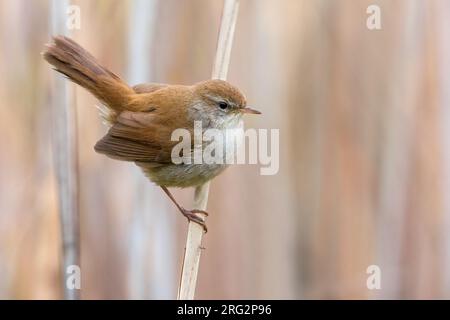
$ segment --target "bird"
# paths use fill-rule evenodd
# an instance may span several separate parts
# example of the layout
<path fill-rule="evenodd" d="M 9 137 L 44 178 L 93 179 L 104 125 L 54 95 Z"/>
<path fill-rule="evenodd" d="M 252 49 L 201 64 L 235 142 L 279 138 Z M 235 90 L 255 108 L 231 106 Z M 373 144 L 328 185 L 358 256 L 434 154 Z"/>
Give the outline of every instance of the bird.
<path fill-rule="evenodd" d="M 207 231 L 205 220 L 197 214 L 209 215 L 206 211 L 194 209 L 188 210 L 181 206 L 172 195 L 168 188 L 173 187 L 183 188 L 200 186 L 217 176 L 228 167 L 228 163 L 175 163 L 172 159 L 172 150 L 177 143 L 170 138 L 175 129 L 183 129 L 193 134 L 195 121 L 201 123 L 202 130 L 213 129 L 222 130 L 243 128 L 243 114 L 260 114 L 260 112 L 247 106 L 246 98 L 238 88 L 225 81 L 217 79 L 208 80 L 189 85 L 175 85 L 159 83 L 147 83 L 130 86 L 117 75 L 99 63 L 96 58 L 75 41 L 65 36 L 55 36 L 42 53 L 43 57 L 54 69 L 78 85 L 86 89 L 101 102 L 100 112 L 109 129 L 107 133 L 94 146 L 95 151 L 116 160 L 134 162 L 152 182 L 160 187 L 183 215 L 190 221 L 200 224 Z M 229 147 L 225 145 L 226 152 Z M 189 154 L 182 157 L 193 156 Z"/>

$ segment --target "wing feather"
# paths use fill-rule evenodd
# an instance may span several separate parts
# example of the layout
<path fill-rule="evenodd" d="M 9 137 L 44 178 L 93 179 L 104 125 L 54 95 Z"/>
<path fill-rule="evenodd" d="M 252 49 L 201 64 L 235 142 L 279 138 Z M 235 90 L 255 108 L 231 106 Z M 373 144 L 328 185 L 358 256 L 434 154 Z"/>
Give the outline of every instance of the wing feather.
<path fill-rule="evenodd" d="M 126 161 L 156 163 L 158 164 L 171 163 L 171 151 L 174 145 L 178 143 L 177 141 L 171 141 L 171 131 L 165 126 L 157 122 L 156 117 L 152 112 L 139 112 L 123 111 L 117 118 L 117 122 L 111 127 L 106 135 L 95 145 L 94 149 L 98 152 L 106 155 L 112 158 Z"/>
<path fill-rule="evenodd" d="M 135 92 L 139 94 L 142 93 L 150 93 L 166 87 L 168 86 L 167 84 L 155 83 L 142 83 L 144 84 L 140 84 L 136 85 L 133 87 L 132 88 Z"/>
<path fill-rule="evenodd" d="M 136 93 L 128 106 L 114 118 L 114 122 L 105 136 L 95 145 L 95 150 L 112 158 L 126 161 L 141 162 L 152 164 L 167 164 L 172 162 L 171 151 L 178 141 L 171 141 L 172 129 L 177 128 L 185 128 L 193 132 L 193 126 L 187 115 L 182 114 L 186 111 L 185 106 L 189 105 L 192 92 L 187 88 L 180 86 L 168 86 L 164 84 L 153 84 L 143 84 L 133 87 Z"/>

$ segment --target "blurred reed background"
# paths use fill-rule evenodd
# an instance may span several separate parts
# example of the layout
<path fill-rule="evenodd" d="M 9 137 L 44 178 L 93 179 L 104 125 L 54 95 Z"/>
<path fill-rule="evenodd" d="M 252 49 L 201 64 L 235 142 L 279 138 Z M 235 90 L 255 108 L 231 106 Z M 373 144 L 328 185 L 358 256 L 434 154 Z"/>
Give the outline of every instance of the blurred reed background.
<path fill-rule="evenodd" d="M 280 0 L 242 0 L 228 79 L 246 93 L 250 104 L 263 111 L 263 117 L 248 117 L 246 127 L 280 128 L 280 172 L 274 176 L 260 176 L 258 165 L 234 166 L 213 181 L 210 194 L 208 227 L 199 275 L 198 298 L 450 298 L 450 90 L 450 0 Z M 0 0 L 0 286 L 0 299 L 61 298 L 59 266 L 60 243 L 57 195 L 51 150 L 50 83 L 55 74 L 39 55 L 50 35 L 50 1 Z M 111 160 L 94 152 L 93 145 L 106 131 L 94 106 L 98 102 L 83 89 L 75 89 L 78 124 L 82 273 L 82 298 L 175 298 L 187 224 L 159 188 L 150 184 L 132 164 Z M 72 36 L 104 64 L 130 82 L 164 82 L 190 84 L 210 77 L 223 1 L 194 0 L 180 1 L 73 0 L 81 9 L 81 29 L 72 31 Z M 366 28 L 366 9 L 372 3 L 382 7 L 382 30 L 372 32 Z M 376 263 L 382 271 L 382 290 L 368 291 L 366 267 Z M 189 208 L 192 200 L 192 190 L 178 190 L 175 195 Z"/>

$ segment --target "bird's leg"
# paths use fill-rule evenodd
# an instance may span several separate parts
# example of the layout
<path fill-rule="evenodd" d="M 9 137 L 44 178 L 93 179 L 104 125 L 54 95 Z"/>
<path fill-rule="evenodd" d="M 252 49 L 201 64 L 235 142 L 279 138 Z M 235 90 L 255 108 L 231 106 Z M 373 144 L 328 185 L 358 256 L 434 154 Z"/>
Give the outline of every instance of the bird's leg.
<path fill-rule="evenodd" d="M 206 211 L 194 209 L 192 210 L 188 210 L 184 208 L 180 205 L 178 203 L 170 192 L 167 188 L 168 187 L 161 186 L 162 190 L 166 193 L 171 200 L 185 217 L 190 221 L 194 222 L 200 225 L 204 228 L 205 233 L 207 232 L 207 228 L 204 219 L 203 219 L 196 214 L 198 213 L 202 214 L 208 217 L 208 213 Z"/>

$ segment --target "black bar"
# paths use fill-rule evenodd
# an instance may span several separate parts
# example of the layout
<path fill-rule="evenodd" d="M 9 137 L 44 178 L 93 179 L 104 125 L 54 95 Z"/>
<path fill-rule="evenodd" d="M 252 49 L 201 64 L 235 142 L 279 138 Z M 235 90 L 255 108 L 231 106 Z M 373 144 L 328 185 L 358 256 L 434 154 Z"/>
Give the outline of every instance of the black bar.
<path fill-rule="evenodd" d="M 0 301 L 0 307 L 3 312 L 10 311 L 16 316 L 26 313 L 49 315 L 66 315 L 83 317 L 97 314 L 103 316 L 110 314 L 120 317 L 150 319 L 308 319 L 328 315 L 357 316 L 360 320 L 369 317 L 379 317 L 383 319 L 394 311 L 401 311 L 403 316 L 410 315 L 418 316 L 423 315 L 429 316 L 436 312 L 446 313 L 450 306 L 449 301 L 400 301 L 390 300 L 386 301 L 378 300 L 363 301 L 311 300 L 209 300 L 183 301 L 168 301 L 162 300 L 146 301 L 142 300 L 124 301 L 109 300 L 101 301 L 88 300 L 78 301 L 12 301 Z"/>

